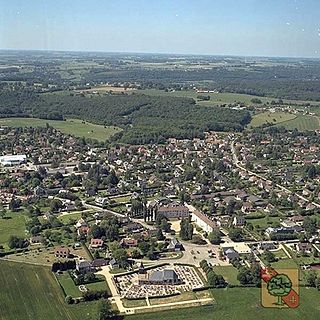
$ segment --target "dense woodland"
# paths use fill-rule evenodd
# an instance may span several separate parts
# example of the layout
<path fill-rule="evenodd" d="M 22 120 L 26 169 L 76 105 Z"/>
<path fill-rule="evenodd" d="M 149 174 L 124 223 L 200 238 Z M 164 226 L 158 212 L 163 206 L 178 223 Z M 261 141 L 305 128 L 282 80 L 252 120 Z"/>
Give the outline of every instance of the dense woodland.
<path fill-rule="evenodd" d="M 205 131 L 215 130 L 220 131 L 240 131 L 252 120 L 248 111 L 237 111 L 224 107 L 201 107 L 195 104 L 194 99 L 171 97 L 152 97 L 138 94 L 126 95 L 92 96 L 84 96 L 67 93 L 47 94 L 38 94 L 30 92 L 22 92 L 2 91 L 0 95 L 0 117 L 36 117 L 45 119 L 62 120 L 66 118 L 77 118 L 104 125 L 115 125 L 121 127 L 125 130 L 113 138 L 122 142 L 135 144 L 155 142 L 163 142 L 168 137 L 185 138 L 202 137 Z"/>

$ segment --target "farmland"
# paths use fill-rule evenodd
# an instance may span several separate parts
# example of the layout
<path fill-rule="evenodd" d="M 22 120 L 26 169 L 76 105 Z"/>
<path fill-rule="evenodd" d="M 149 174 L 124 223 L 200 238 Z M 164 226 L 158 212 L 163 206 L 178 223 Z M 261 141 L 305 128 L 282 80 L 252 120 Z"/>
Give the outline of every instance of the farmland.
<path fill-rule="evenodd" d="M 297 129 L 301 131 L 308 131 L 315 130 L 320 128 L 320 122 L 318 118 L 313 116 L 307 115 L 299 115 L 299 116 L 291 120 L 281 123 L 281 126 L 283 126 L 287 129 L 291 130 L 296 128 Z"/>
<path fill-rule="evenodd" d="M 260 288 L 230 288 L 228 289 L 213 289 L 212 293 L 216 301 L 215 305 L 189 309 L 183 309 L 171 311 L 167 311 L 154 314 L 145 314 L 134 316 L 126 317 L 125 320 L 150 320 L 156 318 L 170 320 L 183 319 L 187 320 L 191 319 L 208 320 L 210 319 L 223 320 L 227 319 L 232 320 L 253 320 L 257 319 L 264 320 L 275 319 L 279 320 L 296 319 L 317 319 L 319 315 L 320 309 L 319 305 L 315 303 L 320 297 L 320 293 L 315 289 L 301 288 L 300 292 L 301 298 L 301 305 L 296 309 L 283 309 L 263 308 L 260 303 Z"/>
<path fill-rule="evenodd" d="M 34 266 L 22 264 L 0 261 L 0 280 L 2 288 L 0 295 L 0 319 L 11 320 L 21 319 L 26 320 L 42 319 L 59 320 L 69 320 L 80 319 L 87 320 L 95 318 L 96 303 L 86 303 L 70 306 L 65 303 L 62 291 L 51 273 L 50 269 L 38 266 Z"/>
<path fill-rule="evenodd" d="M 77 137 L 81 137 L 93 139 L 100 141 L 104 141 L 117 132 L 121 131 L 121 129 L 115 126 L 105 127 L 101 125 L 94 124 L 80 120 L 74 119 L 68 119 L 65 121 L 48 120 L 44 119 L 32 118 L 4 118 L 0 120 L 0 126 L 23 127 L 45 127 L 47 123 L 51 126 L 63 133 L 73 135 Z"/>

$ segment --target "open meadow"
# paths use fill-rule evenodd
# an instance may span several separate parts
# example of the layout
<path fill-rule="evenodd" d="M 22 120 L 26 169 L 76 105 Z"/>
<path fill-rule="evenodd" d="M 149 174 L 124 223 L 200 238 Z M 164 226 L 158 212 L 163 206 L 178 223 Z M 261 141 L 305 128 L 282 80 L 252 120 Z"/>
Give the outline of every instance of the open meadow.
<path fill-rule="evenodd" d="M 291 114 L 286 112 L 261 112 L 263 113 L 258 113 L 253 116 L 252 119 L 251 123 L 248 125 L 251 127 L 258 127 L 264 124 L 270 124 L 274 125 L 277 124 L 282 124 L 282 123 L 296 118 L 295 114 Z"/>
<path fill-rule="evenodd" d="M 105 141 L 114 134 L 122 130 L 117 127 L 113 126 L 105 127 L 101 125 L 93 124 L 82 120 L 74 119 L 68 119 L 65 121 L 49 120 L 45 119 L 31 118 L 2 118 L 0 121 L 0 126 L 21 127 L 45 127 L 47 123 L 51 126 L 63 133 L 73 135 L 77 137 L 81 137 L 93 139 L 100 141 Z"/>

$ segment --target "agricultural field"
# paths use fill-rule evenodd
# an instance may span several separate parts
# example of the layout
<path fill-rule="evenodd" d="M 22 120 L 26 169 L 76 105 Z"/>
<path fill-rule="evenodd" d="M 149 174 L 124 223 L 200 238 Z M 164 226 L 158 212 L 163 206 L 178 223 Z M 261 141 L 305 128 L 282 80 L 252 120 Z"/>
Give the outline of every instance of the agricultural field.
<path fill-rule="evenodd" d="M 281 123 L 280 125 L 285 127 L 285 128 L 290 130 L 294 129 L 298 129 L 300 131 L 311 131 L 315 130 L 320 129 L 320 121 L 319 117 L 312 116 L 308 115 L 299 115 L 294 119 Z"/>
<path fill-rule="evenodd" d="M 51 126 L 65 134 L 73 135 L 77 137 L 81 137 L 93 139 L 100 141 L 104 141 L 117 132 L 121 131 L 121 129 L 115 126 L 105 127 L 101 125 L 94 124 L 80 120 L 76 119 L 68 119 L 65 121 L 50 120 L 34 118 L 2 118 L 0 121 L 0 126 L 23 127 L 45 127 L 47 123 Z"/>
<path fill-rule="evenodd" d="M 15 320 L 19 319 L 24 320 L 47 319 L 54 320 L 74 320 L 78 319 L 87 320 L 95 319 L 96 315 L 96 303 L 83 303 L 76 305 L 67 305 L 64 301 L 64 297 L 61 289 L 51 273 L 50 269 L 45 267 L 0 261 L 0 281 L 1 285 L 0 302 L 0 319 L 9 320 Z"/>
<path fill-rule="evenodd" d="M 260 288 L 229 288 L 227 289 L 215 289 L 211 291 L 216 303 L 212 306 L 207 306 L 195 308 L 183 309 L 146 314 L 142 314 L 125 317 L 125 320 L 151 320 L 155 319 L 176 320 L 182 319 L 187 320 L 192 320 L 196 319 L 203 320 L 226 320 L 268 320 L 272 319 L 283 320 L 293 319 L 297 320 L 318 319 L 320 312 L 320 308 L 319 304 L 314 302 L 319 300 L 320 294 L 316 289 L 308 288 L 300 288 L 301 304 L 297 309 L 283 309 L 263 308 L 260 303 Z"/>
<path fill-rule="evenodd" d="M 7 211 L 4 217 L 0 219 L 0 244 L 7 248 L 8 241 L 11 235 L 14 235 L 24 237 L 26 228 L 25 225 L 27 219 L 26 215 L 22 212 L 13 212 Z"/>
<path fill-rule="evenodd" d="M 251 127 L 258 127 L 264 124 L 281 124 L 290 120 L 296 119 L 296 115 L 285 112 L 263 112 L 254 115 L 250 124 L 248 125 Z"/>

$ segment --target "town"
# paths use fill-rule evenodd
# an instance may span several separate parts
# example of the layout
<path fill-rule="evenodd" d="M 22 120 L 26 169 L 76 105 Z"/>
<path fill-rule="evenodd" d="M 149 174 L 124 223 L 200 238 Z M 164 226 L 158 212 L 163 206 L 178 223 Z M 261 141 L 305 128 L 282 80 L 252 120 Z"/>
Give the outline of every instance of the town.
<path fill-rule="evenodd" d="M 300 269 L 300 282 L 311 287 L 319 285 L 320 251 L 319 225 L 320 199 L 319 134 L 310 132 L 288 132 L 284 138 L 281 128 L 257 129 L 240 133 L 207 132 L 204 139 L 169 139 L 166 144 L 97 146 L 86 143 L 83 139 L 64 134 L 48 125 L 44 128 L 23 128 L 1 127 L 0 145 L 1 155 L 0 201 L 1 260 L 41 265 L 50 267 L 65 296 L 66 303 L 73 304 L 109 297 L 113 307 L 122 315 L 193 306 L 210 305 L 215 301 L 207 287 L 222 288 L 229 286 L 254 286 L 260 283 L 260 267 L 295 267 Z"/>

